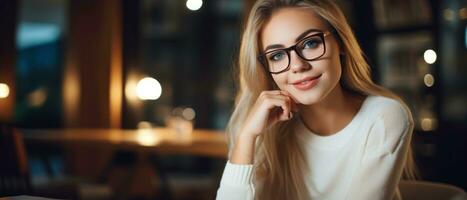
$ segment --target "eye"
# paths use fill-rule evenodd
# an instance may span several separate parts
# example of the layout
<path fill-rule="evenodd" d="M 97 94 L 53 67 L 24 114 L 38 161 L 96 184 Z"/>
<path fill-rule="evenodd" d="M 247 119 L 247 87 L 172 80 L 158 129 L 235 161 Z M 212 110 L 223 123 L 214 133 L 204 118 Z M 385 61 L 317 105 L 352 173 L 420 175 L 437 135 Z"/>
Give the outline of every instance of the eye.
<path fill-rule="evenodd" d="M 321 43 L 321 39 L 317 38 L 311 38 L 306 40 L 305 40 L 303 44 L 303 49 L 317 48 L 322 42 Z"/>
<path fill-rule="evenodd" d="M 285 58 L 286 54 L 285 56 L 285 52 L 281 51 L 277 52 L 274 52 L 269 55 L 271 56 L 268 56 L 268 60 L 273 61 L 279 61 Z"/>

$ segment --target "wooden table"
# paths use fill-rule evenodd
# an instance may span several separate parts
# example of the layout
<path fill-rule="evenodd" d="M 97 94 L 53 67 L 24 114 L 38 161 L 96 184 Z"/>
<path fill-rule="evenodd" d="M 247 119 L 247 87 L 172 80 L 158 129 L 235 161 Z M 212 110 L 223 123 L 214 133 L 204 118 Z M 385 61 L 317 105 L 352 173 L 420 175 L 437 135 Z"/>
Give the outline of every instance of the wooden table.
<path fill-rule="evenodd" d="M 161 192 L 163 198 L 169 199 L 170 192 L 166 175 L 166 169 L 161 168 L 159 161 L 157 161 L 158 155 L 190 155 L 208 157 L 219 159 L 226 159 L 228 151 L 226 136 L 222 131 L 194 129 L 191 134 L 177 133 L 175 130 L 167 128 L 155 128 L 151 129 L 126 130 L 116 129 L 55 129 L 32 130 L 24 129 L 20 130 L 27 145 L 32 146 L 36 149 L 46 148 L 50 146 L 58 146 L 67 147 L 72 146 L 81 148 L 85 148 L 90 145 L 95 145 L 106 146 L 117 151 L 129 151 L 141 155 L 149 156 L 157 160 L 153 165 L 154 169 L 159 172 L 159 177 L 162 181 Z M 107 173 L 116 163 L 111 159 L 103 169 L 99 179 L 99 181 L 103 181 L 107 175 L 102 175 Z M 50 176 L 53 176 L 50 162 L 47 157 L 43 162 Z M 123 183 L 121 187 L 123 191 L 128 188 L 127 183 Z"/>
<path fill-rule="evenodd" d="M 25 195 L 20 195 L 16 196 L 13 196 L 1 197 L 0 200 L 56 200 L 54 199 L 42 197 L 33 196 Z"/>
<path fill-rule="evenodd" d="M 173 154 L 180 154 L 195 155 L 222 158 L 226 158 L 228 150 L 226 137 L 223 132 L 215 130 L 208 130 L 196 129 L 188 136 L 179 135 L 175 130 L 167 128 L 154 128 L 152 129 L 126 130 L 120 129 L 52 129 L 32 130 L 24 129 L 20 130 L 27 144 L 37 145 L 44 144 L 73 145 L 84 145 L 88 144 L 103 145 L 110 145 L 118 149 L 122 149 L 138 151 L 148 151 L 156 153 Z"/>

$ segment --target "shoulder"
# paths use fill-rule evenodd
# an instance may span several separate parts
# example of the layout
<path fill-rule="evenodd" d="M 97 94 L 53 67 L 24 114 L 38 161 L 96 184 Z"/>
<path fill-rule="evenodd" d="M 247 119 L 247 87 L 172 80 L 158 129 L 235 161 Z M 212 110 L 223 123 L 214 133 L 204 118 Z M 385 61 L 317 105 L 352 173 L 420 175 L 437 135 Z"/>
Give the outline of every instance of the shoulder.
<path fill-rule="evenodd" d="M 386 150 L 393 151 L 398 145 L 403 140 L 411 137 L 413 126 L 413 121 L 412 116 L 408 108 L 401 102 L 397 100 L 386 97 L 378 96 L 370 96 L 366 103 L 366 108 L 367 116 L 370 121 L 369 142 L 371 146 L 376 145 L 376 146 L 385 147 Z"/>
<path fill-rule="evenodd" d="M 366 105 L 365 110 L 368 118 L 370 118 L 373 123 L 379 122 L 383 122 L 387 126 L 399 126 L 412 125 L 413 121 L 411 113 L 409 109 L 401 102 L 397 100 L 391 98 L 380 96 L 369 96 L 365 103 Z"/>

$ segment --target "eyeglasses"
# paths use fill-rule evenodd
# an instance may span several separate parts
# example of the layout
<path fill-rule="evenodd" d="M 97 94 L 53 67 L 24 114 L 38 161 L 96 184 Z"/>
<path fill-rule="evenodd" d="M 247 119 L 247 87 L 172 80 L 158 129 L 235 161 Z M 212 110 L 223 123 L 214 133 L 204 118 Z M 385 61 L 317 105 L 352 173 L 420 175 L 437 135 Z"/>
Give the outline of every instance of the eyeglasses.
<path fill-rule="evenodd" d="M 269 73 L 274 74 L 278 74 L 286 71 L 290 69 L 290 51 L 294 50 L 301 59 L 308 61 L 312 61 L 318 59 L 324 55 L 326 51 L 325 42 L 325 37 L 333 33 L 329 31 L 324 32 L 320 32 L 307 36 L 299 41 L 294 45 L 290 47 L 281 49 L 276 49 L 262 54 L 257 57 L 259 61 L 265 68 Z"/>

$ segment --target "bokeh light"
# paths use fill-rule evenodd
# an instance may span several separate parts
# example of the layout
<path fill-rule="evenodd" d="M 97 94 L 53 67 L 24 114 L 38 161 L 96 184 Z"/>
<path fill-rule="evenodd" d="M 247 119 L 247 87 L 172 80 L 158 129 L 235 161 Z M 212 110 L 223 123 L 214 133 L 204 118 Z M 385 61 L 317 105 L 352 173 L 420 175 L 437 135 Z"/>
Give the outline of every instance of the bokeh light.
<path fill-rule="evenodd" d="M 139 99 L 144 100 L 155 100 L 159 98 L 161 96 L 162 92 L 162 88 L 159 82 L 155 79 L 150 77 L 147 77 L 140 80 L 136 86 L 136 92 Z"/>
<path fill-rule="evenodd" d="M 435 51 L 431 49 L 429 49 L 424 52 L 424 59 L 426 63 L 431 64 L 435 63 L 437 58 L 437 55 Z"/>
<path fill-rule="evenodd" d="M 4 83 L 0 83 L 0 98 L 7 98 L 9 95 L 9 90 L 10 92 L 8 85 Z"/>
<path fill-rule="evenodd" d="M 201 0 L 187 0 L 186 3 L 186 7 L 190 10 L 194 11 L 198 10 L 202 7 L 203 1 Z"/>
<path fill-rule="evenodd" d="M 426 74 L 424 77 L 424 84 L 428 87 L 432 87 L 434 84 L 435 80 L 432 74 Z"/>

